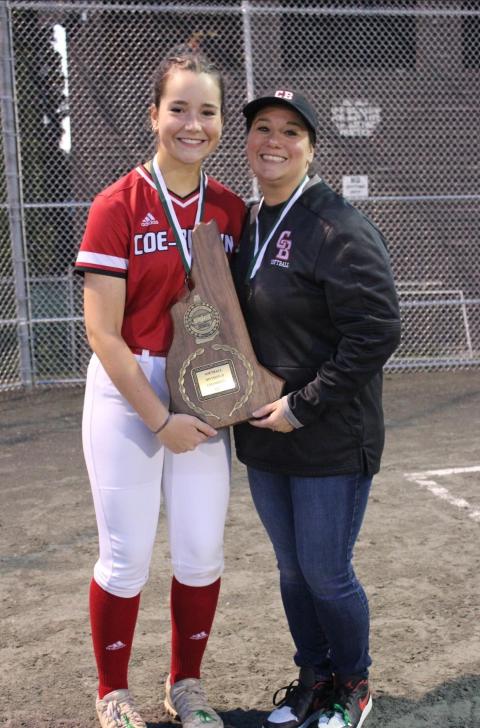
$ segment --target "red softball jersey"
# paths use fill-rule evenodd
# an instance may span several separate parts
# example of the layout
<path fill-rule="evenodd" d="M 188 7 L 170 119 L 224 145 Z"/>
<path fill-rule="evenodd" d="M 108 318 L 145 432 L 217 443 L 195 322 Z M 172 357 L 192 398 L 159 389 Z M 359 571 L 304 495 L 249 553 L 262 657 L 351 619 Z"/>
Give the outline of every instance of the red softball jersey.
<path fill-rule="evenodd" d="M 168 352 L 172 338 L 172 324 L 170 308 L 184 291 L 185 272 L 172 230 L 165 214 L 152 178 L 145 168 L 139 166 L 97 195 L 91 206 L 84 235 L 75 264 L 75 270 L 81 273 L 90 272 L 120 277 L 126 279 L 126 297 L 122 335 L 129 347 L 159 352 Z M 231 253 L 238 244 L 246 212 L 245 206 L 240 197 L 211 177 L 207 177 L 203 221 L 216 220 L 227 254 Z M 199 193 L 198 189 L 184 199 L 169 193 L 181 228 L 185 230 L 189 247 L 196 216 Z"/>

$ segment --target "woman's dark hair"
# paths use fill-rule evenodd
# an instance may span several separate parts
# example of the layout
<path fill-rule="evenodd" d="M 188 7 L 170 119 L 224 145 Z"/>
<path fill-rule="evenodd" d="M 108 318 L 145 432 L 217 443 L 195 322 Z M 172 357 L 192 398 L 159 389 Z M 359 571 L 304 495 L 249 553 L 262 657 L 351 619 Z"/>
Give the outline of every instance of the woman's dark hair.
<path fill-rule="evenodd" d="M 221 106 L 221 114 L 224 115 L 224 100 L 225 94 L 224 81 L 221 73 L 217 66 L 208 60 L 196 47 L 185 46 L 176 50 L 164 59 L 154 74 L 153 79 L 153 103 L 158 109 L 169 75 L 173 72 L 179 70 L 191 71 L 198 74 L 203 73 L 214 76 L 220 90 Z"/>

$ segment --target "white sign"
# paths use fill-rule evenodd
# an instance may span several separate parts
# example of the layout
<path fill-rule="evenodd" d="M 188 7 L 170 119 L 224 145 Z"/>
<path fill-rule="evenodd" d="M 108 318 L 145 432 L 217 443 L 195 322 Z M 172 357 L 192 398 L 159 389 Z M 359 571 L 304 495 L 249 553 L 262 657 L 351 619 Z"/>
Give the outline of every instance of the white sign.
<path fill-rule="evenodd" d="M 381 111 L 380 107 L 366 100 L 358 99 L 346 99 L 338 106 L 332 107 L 332 121 L 337 128 L 341 136 L 348 137 L 368 137 L 372 136 L 381 119 Z"/>
<path fill-rule="evenodd" d="M 344 175 L 342 178 L 342 193 L 345 198 L 358 200 L 361 199 L 368 199 L 368 175 L 362 175 L 348 176 Z"/>

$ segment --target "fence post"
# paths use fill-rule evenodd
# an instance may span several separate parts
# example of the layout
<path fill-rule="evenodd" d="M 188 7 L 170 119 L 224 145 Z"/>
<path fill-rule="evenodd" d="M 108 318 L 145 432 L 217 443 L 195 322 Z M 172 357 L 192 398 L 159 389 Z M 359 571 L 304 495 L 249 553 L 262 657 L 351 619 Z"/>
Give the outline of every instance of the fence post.
<path fill-rule="evenodd" d="M 15 288 L 17 319 L 17 329 L 20 358 L 20 376 L 22 384 L 29 390 L 32 386 L 32 354 L 30 344 L 30 328 L 26 266 L 26 253 L 22 189 L 20 171 L 20 153 L 18 137 L 18 120 L 16 112 L 15 78 L 14 71 L 14 56 L 11 17 L 9 3 L 0 2 L 0 90 L 2 117 L 3 121 L 2 130 L 5 164 L 6 189 L 9 215 L 13 272 Z"/>
<path fill-rule="evenodd" d="M 247 0 L 242 0 L 241 7 L 242 11 L 243 23 L 244 51 L 246 79 L 247 101 L 251 101 L 255 96 L 254 87 L 253 60 L 251 30 L 250 20 L 251 10 L 251 3 Z M 252 178 L 252 198 L 258 200 L 260 196 L 256 177 Z"/>

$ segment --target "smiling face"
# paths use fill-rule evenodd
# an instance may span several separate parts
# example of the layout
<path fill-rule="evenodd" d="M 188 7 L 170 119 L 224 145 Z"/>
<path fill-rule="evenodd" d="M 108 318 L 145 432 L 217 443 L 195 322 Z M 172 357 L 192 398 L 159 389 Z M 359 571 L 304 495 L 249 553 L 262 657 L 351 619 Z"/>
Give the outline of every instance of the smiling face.
<path fill-rule="evenodd" d="M 247 139 L 247 155 L 252 170 L 259 182 L 267 204 L 277 204 L 287 199 L 303 179 L 313 158 L 314 150 L 309 137 L 307 126 L 299 114 L 286 106 L 277 105 L 261 108 L 253 120 Z"/>
<path fill-rule="evenodd" d="M 187 70 L 174 70 L 168 75 L 158 107 L 152 104 L 150 115 L 153 129 L 158 138 L 157 157 L 161 168 L 169 168 L 184 164 L 194 168 L 199 168 L 204 159 L 215 150 L 219 142 L 222 130 L 221 91 L 216 76 L 206 73 L 197 73 Z"/>

